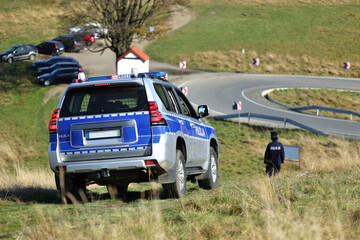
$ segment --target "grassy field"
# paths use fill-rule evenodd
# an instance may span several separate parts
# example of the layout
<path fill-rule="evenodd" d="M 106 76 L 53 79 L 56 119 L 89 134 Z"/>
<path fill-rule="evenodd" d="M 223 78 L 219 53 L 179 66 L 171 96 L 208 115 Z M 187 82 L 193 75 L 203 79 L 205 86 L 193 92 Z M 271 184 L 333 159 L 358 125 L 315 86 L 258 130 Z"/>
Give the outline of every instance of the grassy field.
<path fill-rule="evenodd" d="M 72 26 L 77 23 L 71 15 L 71 6 L 75 5 L 74 1 L 66 0 L 15 0 L 11 1 L 7 0 L 0 0 L 0 20 L 1 24 L 0 33 L 0 52 L 3 52 L 11 46 L 24 43 L 37 45 L 43 41 L 50 40 L 60 35 L 66 34 L 69 26 Z"/>
<path fill-rule="evenodd" d="M 159 186 L 155 184 L 132 184 L 125 201 L 110 200 L 105 188 L 89 187 L 87 193 L 90 203 L 81 205 L 62 205 L 59 195 L 55 188 L 53 173 L 49 169 L 47 156 L 48 138 L 47 126 L 52 112 L 56 106 L 61 93 L 55 85 L 45 89 L 35 83 L 36 74 L 31 69 L 30 60 L 11 64 L 0 64 L 0 239 L 202 239 L 360 239 L 360 189 L 358 185 L 360 178 L 360 143 L 356 141 L 321 136 L 299 130 L 277 129 L 282 143 L 301 147 L 301 169 L 298 169 L 298 163 L 286 162 L 280 175 L 272 180 L 264 176 L 263 155 L 273 129 L 229 122 L 209 120 L 216 130 L 220 141 L 220 187 L 211 191 L 200 190 L 197 185 L 189 183 L 186 198 L 180 200 L 168 199 L 159 199 Z M 169 51 L 166 41 L 184 40 L 189 47 L 191 41 L 183 39 L 177 34 L 192 35 L 188 31 L 195 33 L 206 26 L 207 18 L 216 30 L 227 30 L 225 16 L 236 17 L 228 23 L 235 27 L 233 35 L 223 34 L 227 43 L 221 43 L 219 34 L 212 33 L 205 27 L 203 31 L 213 37 L 206 39 L 206 34 L 199 36 L 199 41 L 193 38 L 195 55 L 189 63 L 191 68 L 199 55 L 205 63 L 208 54 L 217 58 L 222 53 L 227 56 L 236 47 L 235 56 L 244 47 L 249 57 L 251 51 L 275 57 L 284 55 L 296 60 L 296 51 L 273 52 L 264 47 L 251 49 L 251 40 L 243 47 L 237 32 L 244 28 L 245 39 L 252 34 L 245 32 L 247 26 L 254 21 L 270 32 L 275 29 L 261 23 L 278 16 L 301 15 L 310 11 L 324 13 L 326 9 L 332 9 L 334 23 L 340 19 L 339 10 L 349 12 L 349 19 L 358 18 L 358 1 L 346 0 L 342 6 L 335 1 L 317 1 L 316 5 L 308 1 L 270 1 L 265 5 L 263 0 L 226 0 L 223 5 L 216 5 L 216 1 L 197 0 L 192 3 L 197 14 L 197 20 L 163 41 L 164 51 Z M 30 1 L 22 0 L 10 1 L 0 0 L 0 20 L 2 24 L 0 31 L 0 51 L 20 42 L 36 43 L 56 35 L 66 29 L 66 24 L 59 25 L 60 3 L 69 1 L 41 0 Z M 181 50 L 174 49 L 166 58 L 174 63 L 189 51 L 185 47 Z M 320 57 L 307 48 L 305 58 L 312 60 L 330 54 L 319 50 Z M 274 41 L 270 38 L 262 43 L 276 44 L 277 35 L 273 35 Z M 217 70 L 232 69 L 222 67 L 221 58 L 218 66 L 210 67 Z M 334 95 L 326 95 L 322 102 L 328 102 Z M 239 66 L 245 66 L 241 71 L 248 69 L 243 63 L 240 55 Z M 228 44 L 233 37 L 240 43 Z M 21 15 L 24 11 L 32 17 Z M 292 20 L 294 26 L 302 25 Z M 149 50 L 157 47 L 156 42 Z M 323 74 L 315 71 L 309 74 Z M 285 33 L 279 28 L 279 34 Z M 328 16 L 324 21 L 330 21 Z M 259 32 L 254 32 L 254 38 Z M 304 176 L 297 175 L 306 172 Z M 254 41 L 253 45 L 260 46 Z M 158 59 L 164 56 L 159 54 Z"/>
<path fill-rule="evenodd" d="M 178 65 L 178 61 L 187 61 L 187 67 L 219 71 L 225 71 L 254 72 L 250 60 L 255 57 L 260 58 L 260 64 L 257 68 L 257 73 L 270 73 L 343 76 L 342 62 L 350 61 L 352 65 L 348 75 L 352 77 L 359 77 L 360 69 L 359 42 L 360 30 L 360 2 L 356 0 L 351 0 L 339 3 L 335 1 L 266 1 L 262 0 L 252 1 L 229 1 L 222 2 L 207 0 L 194 0 L 192 3 L 194 15 L 194 20 L 183 28 L 171 33 L 163 40 L 150 44 L 146 49 L 146 53 L 154 59 Z M 246 54 L 241 53 L 243 48 Z"/>
<path fill-rule="evenodd" d="M 1 72 L 8 73 L 1 77 L 0 126 L 1 133 L 0 137 L 0 238 L 33 239 L 97 239 L 101 238 L 130 239 L 148 238 L 173 239 L 266 239 L 270 238 L 283 239 L 355 239 L 360 237 L 360 218 L 359 201 L 360 191 L 358 184 L 360 173 L 359 165 L 360 151 L 359 142 L 321 136 L 300 130 L 278 129 L 281 142 L 287 145 L 293 145 L 301 147 L 301 169 L 298 169 L 298 163 L 286 162 L 279 177 L 270 180 L 264 176 L 263 154 L 269 139 L 271 128 L 243 124 L 239 126 L 232 122 L 209 120 L 216 130 L 220 141 L 220 187 L 211 191 L 200 190 L 197 185 L 189 183 L 186 198 L 181 200 L 159 199 L 159 186 L 155 184 L 132 184 L 125 201 L 110 200 L 105 188 L 89 187 L 87 194 L 91 202 L 83 205 L 62 205 L 54 184 L 54 177 L 48 166 L 47 151 L 48 138 L 47 127 L 51 112 L 56 106 L 61 93 L 56 93 L 57 86 L 46 88 L 35 85 L 30 63 L 25 61 L 9 65 L 1 65 Z M 298 173 L 308 172 L 306 176 L 298 177 Z M 152 191 L 152 200 L 148 199 Z"/>
<path fill-rule="evenodd" d="M 282 143 L 301 146 L 301 169 L 297 169 L 298 163 L 286 162 L 279 177 L 270 180 L 264 176 L 263 153 L 268 141 L 270 129 L 243 125 L 239 127 L 236 123 L 211 120 L 212 124 L 217 130 L 221 144 L 220 173 L 220 187 L 211 191 L 200 190 L 197 185 L 188 183 L 186 198 L 181 200 L 165 199 L 158 199 L 157 186 L 132 184 L 125 201 L 110 200 L 104 188 L 90 188 L 87 195 L 92 202 L 84 205 L 62 205 L 54 185 L 52 172 L 43 167 L 29 169 L 16 165 L 12 171 L 2 167 L 0 178 L 0 210 L 1 238 L 34 239 L 98 239 L 102 238 L 129 239 L 139 239 L 145 237 L 151 239 L 276 239 L 356 239 L 360 237 L 360 217 L 359 202 L 360 190 L 358 186 L 360 167 L 358 160 L 360 156 L 359 142 L 354 142 L 323 137 L 297 130 L 278 130 Z M 153 200 L 149 200 L 147 190 L 155 188 Z M 44 153 L 43 161 L 47 160 L 45 155 L 46 149 L 38 149 Z M 296 175 L 306 171 L 307 175 L 300 177 Z"/>
<path fill-rule="evenodd" d="M 268 95 L 276 101 L 287 105 L 292 107 L 296 107 L 313 106 L 311 105 L 319 106 L 350 110 L 355 112 L 359 112 L 360 100 L 360 92 L 343 91 L 320 89 L 305 89 L 293 88 L 295 89 L 277 90 L 272 92 Z M 319 115 L 323 116 L 340 118 L 347 119 L 351 118 L 349 114 L 342 114 L 325 111 L 320 111 Z M 303 111 L 312 114 L 316 114 L 316 110 Z M 360 118 L 356 116 L 352 116 L 352 120 L 360 121 Z"/>

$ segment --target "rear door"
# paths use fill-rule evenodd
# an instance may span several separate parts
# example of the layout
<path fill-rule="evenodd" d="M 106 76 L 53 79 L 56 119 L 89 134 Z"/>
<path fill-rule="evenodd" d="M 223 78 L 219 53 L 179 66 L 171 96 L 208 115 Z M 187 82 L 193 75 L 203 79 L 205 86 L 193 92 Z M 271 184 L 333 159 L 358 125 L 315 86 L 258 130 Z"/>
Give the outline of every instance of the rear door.
<path fill-rule="evenodd" d="M 135 80 L 131 83 L 117 84 L 97 84 L 90 86 L 79 88 L 69 89 L 65 96 L 60 112 L 60 116 L 58 126 L 60 157 L 64 161 L 98 160 L 103 159 L 118 159 L 132 157 L 147 156 L 151 154 L 151 130 L 148 103 L 146 96 L 145 89 L 140 80 Z"/>

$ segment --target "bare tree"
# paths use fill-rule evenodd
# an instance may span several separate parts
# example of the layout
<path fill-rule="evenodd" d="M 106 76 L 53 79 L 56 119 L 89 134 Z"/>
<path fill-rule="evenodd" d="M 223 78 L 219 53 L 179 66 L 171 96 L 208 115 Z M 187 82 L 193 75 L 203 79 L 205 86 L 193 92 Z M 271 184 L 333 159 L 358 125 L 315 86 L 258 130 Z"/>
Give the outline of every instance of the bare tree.
<path fill-rule="evenodd" d="M 86 13 L 82 16 L 99 23 L 107 27 L 107 32 L 104 32 L 105 45 L 104 45 L 99 48 L 90 48 L 91 51 L 100 52 L 110 48 L 116 55 L 116 59 L 129 50 L 134 39 L 154 39 L 159 37 L 171 28 L 166 23 L 166 19 L 171 13 L 172 6 L 178 5 L 189 6 L 189 0 L 87 0 L 83 2 L 86 6 Z"/>

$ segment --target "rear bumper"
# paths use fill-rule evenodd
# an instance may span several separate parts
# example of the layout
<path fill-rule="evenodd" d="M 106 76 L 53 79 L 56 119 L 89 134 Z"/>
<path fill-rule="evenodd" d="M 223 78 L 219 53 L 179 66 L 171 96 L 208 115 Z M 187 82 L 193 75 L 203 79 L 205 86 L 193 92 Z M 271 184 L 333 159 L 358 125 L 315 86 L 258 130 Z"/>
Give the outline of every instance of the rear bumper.
<path fill-rule="evenodd" d="M 146 170 L 150 168 L 155 171 L 151 171 L 158 177 L 160 183 L 168 183 L 173 181 L 174 175 L 174 168 L 176 156 L 176 149 L 171 147 L 167 148 L 164 148 L 164 142 L 170 141 L 166 135 L 158 144 L 152 144 L 152 154 L 148 156 L 101 159 L 88 160 L 84 159 L 80 161 L 61 161 L 60 155 L 57 150 L 51 148 L 51 143 L 48 151 L 50 167 L 56 174 L 56 167 L 61 166 L 66 166 L 66 174 L 82 174 L 97 173 L 105 169 L 111 171 L 121 171 L 126 172 L 134 170 Z M 150 166 L 145 166 L 145 160 L 157 160 L 158 165 Z"/>

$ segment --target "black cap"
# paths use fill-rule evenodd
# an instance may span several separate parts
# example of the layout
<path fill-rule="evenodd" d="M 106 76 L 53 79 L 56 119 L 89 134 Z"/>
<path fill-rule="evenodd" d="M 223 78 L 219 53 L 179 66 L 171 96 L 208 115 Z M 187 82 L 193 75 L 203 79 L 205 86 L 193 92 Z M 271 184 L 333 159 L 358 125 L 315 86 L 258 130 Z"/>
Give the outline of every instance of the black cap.
<path fill-rule="evenodd" d="M 278 139 L 277 132 L 271 132 L 271 139 L 273 140 L 277 140 Z"/>

